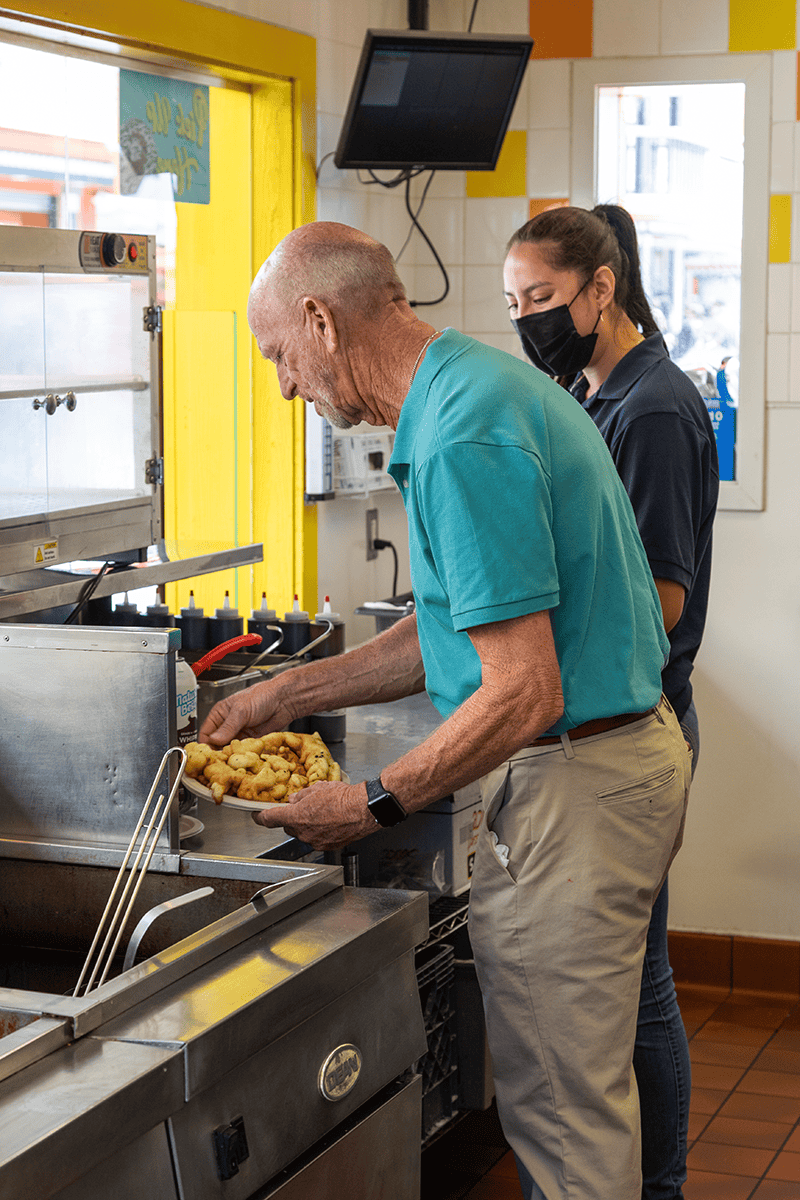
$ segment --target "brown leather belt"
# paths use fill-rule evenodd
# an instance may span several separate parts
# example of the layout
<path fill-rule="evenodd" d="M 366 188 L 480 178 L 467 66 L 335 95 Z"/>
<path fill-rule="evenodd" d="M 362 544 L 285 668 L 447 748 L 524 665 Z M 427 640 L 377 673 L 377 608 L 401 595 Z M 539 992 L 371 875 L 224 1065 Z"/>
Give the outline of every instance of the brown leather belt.
<path fill-rule="evenodd" d="M 656 709 L 652 708 L 644 712 L 625 714 L 612 717 L 593 719 L 569 730 L 565 731 L 570 740 L 576 740 L 595 735 L 628 725 L 637 721 L 641 720 L 654 713 Z M 557 735 L 541 737 L 530 744 L 535 747 L 561 743 L 561 737 Z"/>

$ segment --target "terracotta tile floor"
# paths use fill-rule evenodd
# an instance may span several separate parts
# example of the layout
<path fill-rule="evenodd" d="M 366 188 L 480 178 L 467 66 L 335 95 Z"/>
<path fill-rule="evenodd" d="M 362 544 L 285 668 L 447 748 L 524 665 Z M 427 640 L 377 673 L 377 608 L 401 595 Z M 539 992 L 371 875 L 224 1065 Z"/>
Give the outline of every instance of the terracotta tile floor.
<path fill-rule="evenodd" d="M 693 1079 L 686 1200 L 800 1200 L 800 1005 L 797 998 L 683 985 L 678 988 L 683 1018 L 690 1039 Z M 493 1106 L 485 1113 L 467 1113 L 423 1152 L 421 1200 L 518 1200 L 522 1196 L 513 1161 Z"/>

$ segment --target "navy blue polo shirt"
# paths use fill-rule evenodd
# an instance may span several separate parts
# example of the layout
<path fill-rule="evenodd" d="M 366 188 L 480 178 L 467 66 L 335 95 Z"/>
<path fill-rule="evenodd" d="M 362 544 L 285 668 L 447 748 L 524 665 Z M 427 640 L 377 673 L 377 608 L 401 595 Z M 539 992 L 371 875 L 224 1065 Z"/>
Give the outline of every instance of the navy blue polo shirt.
<path fill-rule="evenodd" d="M 719 472 L 714 432 L 705 403 L 687 376 L 669 357 L 661 335 L 656 332 L 631 350 L 615 367 L 596 394 L 587 399 L 588 381 L 582 375 L 571 391 L 600 430 L 630 498 L 645 551 L 654 577 L 675 581 L 687 589 L 682 616 L 669 634 L 670 656 L 662 677 L 663 690 L 680 720 L 693 699 L 690 675 L 705 625 L 711 572 L 712 530 L 719 489 Z"/>

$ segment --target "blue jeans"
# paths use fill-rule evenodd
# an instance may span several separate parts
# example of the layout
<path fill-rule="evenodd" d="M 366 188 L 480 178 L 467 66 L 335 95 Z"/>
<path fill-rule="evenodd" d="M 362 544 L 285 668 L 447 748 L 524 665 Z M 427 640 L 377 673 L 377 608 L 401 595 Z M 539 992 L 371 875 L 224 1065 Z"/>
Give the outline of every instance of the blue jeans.
<path fill-rule="evenodd" d="M 634 1066 L 639 1091 L 642 1137 L 642 1200 L 683 1200 L 682 1186 L 687 1177 L 686 1164 L 688 1119 L 691 1085 L 691 1074 L 688 1042 L 680 1013 L 668 958 L 667 937 L 668 889 L 666 881 L 653 907 L 648 933 L 642 980 L 634 1058 Z M 683 733 L 693 752 L 692 769 L 694 775 L 699 755 L 699 731 L 696 711 L 693 701 L 680 723 Z"/>

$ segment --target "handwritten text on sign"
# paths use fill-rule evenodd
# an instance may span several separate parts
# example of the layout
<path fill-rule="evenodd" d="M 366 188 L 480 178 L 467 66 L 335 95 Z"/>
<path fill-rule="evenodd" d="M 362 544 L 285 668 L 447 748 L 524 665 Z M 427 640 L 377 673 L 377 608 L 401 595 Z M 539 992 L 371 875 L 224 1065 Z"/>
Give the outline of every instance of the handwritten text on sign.
<path fill-rule="evenodd" d="M 193 203 L 210 203 L 209 154 L 209 110 L 208 87 L 166 77 L 120 70 L 120 173 L 122 194 L 138 193 L 144 177 L 166 173 L 171 175 L 176 200 Z"/>

